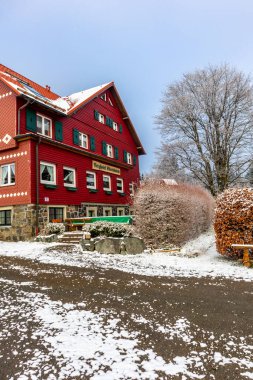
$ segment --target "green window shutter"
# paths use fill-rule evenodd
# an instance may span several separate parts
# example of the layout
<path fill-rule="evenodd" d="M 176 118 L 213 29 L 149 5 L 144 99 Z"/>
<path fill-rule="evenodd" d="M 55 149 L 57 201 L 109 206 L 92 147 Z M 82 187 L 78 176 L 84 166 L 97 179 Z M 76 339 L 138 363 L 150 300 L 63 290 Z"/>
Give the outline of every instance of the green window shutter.
<path fill-rule="evenodd" d="M 124 150 L 123 153 L 123 158 L 124 162 L 128 163 L 127 162 L 127 151 Z"/>
<path fill-rule="evenodd" d="M 35 111 L 28 108 L 26 110 L 26 130 L 33 132 L 36 132 L 37 128 L 36 121 L 36 113 Z"/>
<path fill-rule="evenodd" d="M 94 136 L 90 136 L 90 149 L 91 151 L 95 151 L 96 150 L 95 143 L 95 137 Z"/>
<path fill-rule="evenodd" d="M 110 126 L 110 119 L 107 115 L 106 117 L 106 125 L 109 126 Z"/>
<path fill-rule="evenodd" d="M 106 142 L 102 141 L 102 153 L 103 155 L 107 155 L 107 146 Z"/>
<path fill-rule="evenodd" d="M 122 133 L 123 131 L 123 126 L 121 125 L 119 125 L 119 132 Z"/>
<path fill-rule="evenodd" d="M 73 142 L 75 145 L 79 145 L 79 131 L 77 129 L 73 129 Z"/>
<path fill-rule="evenodd" d="M 55 124 L 55 138 L 57 141 L 61 141 L 62 143 L 63 139 L 63 135 L 62 122 L 56 121 Z"/>
<path fill-rule="evenodd" d="M 133 155 L 133 165 L 135 166 L 137 162 L 137 159 L 135 155 Z"/>
<path fill-rule="evenodd" d="M 94 118 L 99 121 L 99 112 L 96 110 L 94 110 Z"/>
<path fill-rule="evenodd" d="M 114 155 L 115 159 L 118 159 L 119 157 L 118 147 L 114 147 Z"/>

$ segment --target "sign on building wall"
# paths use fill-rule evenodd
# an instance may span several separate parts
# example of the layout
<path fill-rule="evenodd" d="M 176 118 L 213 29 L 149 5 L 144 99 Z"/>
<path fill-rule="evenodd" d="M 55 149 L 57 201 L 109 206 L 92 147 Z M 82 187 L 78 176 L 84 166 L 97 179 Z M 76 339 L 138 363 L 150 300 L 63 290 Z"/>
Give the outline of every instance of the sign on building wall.
<path fill-rule="evenodd" d="M 99 170 L 110 173 L 120 175 L 121 173 L 120 169 L 116 167 L 101 163 L 96 161 L 92 161 L 92 169 L 97 170 Z"/>

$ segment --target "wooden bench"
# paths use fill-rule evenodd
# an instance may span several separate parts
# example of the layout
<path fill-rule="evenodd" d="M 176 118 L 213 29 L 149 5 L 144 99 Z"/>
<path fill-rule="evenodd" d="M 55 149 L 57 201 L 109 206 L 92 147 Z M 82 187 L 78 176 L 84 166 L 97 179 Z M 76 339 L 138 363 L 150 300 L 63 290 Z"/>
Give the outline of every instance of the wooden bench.
<path fill-rule="evenodd" d="M 85 217 L 86 218 L 82 217 L 84 218 L 69 218 L 65 219 L 65 225 L 66 225 L 68 230 L 71 231 L 80 229 L 77 227 L 81 227 L 82 230 L 82 227 L 85 223 L 85 221 L 88 222 L 89 218 Z"/>
<path fill-rule="evenodd" d="M 243 250 L 243 257 L 242 261 L 243 265 L 250 268 L 253 263 L 250 259 L 249 254 L 249 249 L 253 249 L 253 245 L 251 244 L 232 244 L 231 247 L 236 249 L 240 249 Z"/>

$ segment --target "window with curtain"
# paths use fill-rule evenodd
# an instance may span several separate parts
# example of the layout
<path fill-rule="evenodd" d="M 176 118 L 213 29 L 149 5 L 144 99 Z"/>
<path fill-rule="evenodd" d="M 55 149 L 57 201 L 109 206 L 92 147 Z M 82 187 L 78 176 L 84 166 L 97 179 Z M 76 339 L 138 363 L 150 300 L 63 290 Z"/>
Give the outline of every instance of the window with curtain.
<path fill-rule="evenodd" d="M 3 165 L 0 167 L 1 175 L 1 186 L 14 185 L 15 183 L 15 164 L 13 163 L 11 164 Z"/>
<path fill-rule="evenodd" d="M 46 184 L 56 184 L 56 167 L 54 164 L 44 163 L 46 162 L 41 162 L 40 167 L 40 182 Z"/>

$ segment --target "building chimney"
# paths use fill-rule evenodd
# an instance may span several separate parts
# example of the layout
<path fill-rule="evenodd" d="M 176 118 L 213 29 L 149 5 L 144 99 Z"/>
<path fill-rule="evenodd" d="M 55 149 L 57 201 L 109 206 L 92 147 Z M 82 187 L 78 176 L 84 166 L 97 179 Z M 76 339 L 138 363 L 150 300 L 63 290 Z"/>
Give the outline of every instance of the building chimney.
<path fill-rule="evenodd" d="M 46 85 L 46 88 L 49 92 L 51 89 L 49 85 Z"/>

